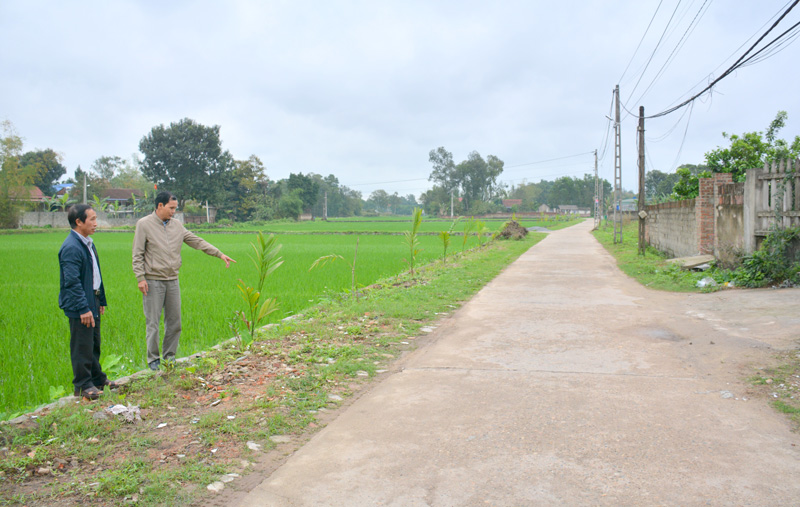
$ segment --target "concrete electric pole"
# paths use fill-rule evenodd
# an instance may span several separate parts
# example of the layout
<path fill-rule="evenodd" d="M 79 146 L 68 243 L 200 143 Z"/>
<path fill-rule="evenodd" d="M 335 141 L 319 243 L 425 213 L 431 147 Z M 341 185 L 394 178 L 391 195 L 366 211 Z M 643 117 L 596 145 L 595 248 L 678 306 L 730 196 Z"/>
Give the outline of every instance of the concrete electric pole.
<path fill-rule="evenodd" d="M 621 135 L 619 84 L 615 88 L 615 165 L 614 188 L 614 232 L 613 243 L 622 243 L 622 221 L 621 198 Z"/>
<path fill-rule="evenodd" d="M 645 148 L 644 125 L 644 107 L 640 105 L 639 112 L 638 135 L 638 158 L 639 180 L 638 211 L 639 238 L 638 239 L 638 251 L 639 255 L 645 255 L 645 219 L 647 215 L 645 209 Z"/>
<path fill-rule="evenodd" d="M 594 228 L 597 229 L 600 223 L 600 217 L 599 212 L 601 207 L 599 203 L 599 188 L 598 171 L 597 150 L 594 150 L 594 173 L 595 181 L 594 204 Z"/>

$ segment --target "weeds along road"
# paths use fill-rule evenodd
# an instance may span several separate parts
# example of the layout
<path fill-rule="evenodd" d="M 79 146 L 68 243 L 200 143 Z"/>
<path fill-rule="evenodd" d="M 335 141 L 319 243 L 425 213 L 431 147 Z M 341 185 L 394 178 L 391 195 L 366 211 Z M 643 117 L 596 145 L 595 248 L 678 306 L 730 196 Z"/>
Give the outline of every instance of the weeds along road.
<path fill-rule="evenodd" d="M 687 295 L 650 291 L 625 276 L 590 234 L 591 221 L 553 233 L 522 256 L 454 315 L 440 322 L 430 341 L 405 359 L 402 369 L 367 392 L 239 501 L 242 506 L 303 505 L 730 505 L 800 505 L 800 440 L 784 417 L 762 400 L 747 399 L 745 379 L 754 365 L 769 360 L 776 351 L 793 348 L 800 333 L 800 290 L 750 290 Z"/>

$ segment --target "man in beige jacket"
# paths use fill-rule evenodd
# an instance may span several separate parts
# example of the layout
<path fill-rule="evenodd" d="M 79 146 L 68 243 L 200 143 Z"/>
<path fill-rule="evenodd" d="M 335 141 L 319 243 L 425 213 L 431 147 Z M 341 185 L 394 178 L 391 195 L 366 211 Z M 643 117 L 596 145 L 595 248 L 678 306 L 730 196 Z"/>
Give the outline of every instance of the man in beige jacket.
<path fill-rule="evenodd" d="M 133 246 L 132 264 L 139 288 L 143 295 L 143 306 L 146 324 L 147 359 L 149 367 L 153 370 L 158 370 L 161 362 L 159 330 L 159 323 L 163 311 L 165 329 L 163 345 L 163 358 L 165 362 L 174 361 L 179 342 L 181 330 L 181 302 L 178 275 L 181 264 L 181 248 L 184 243 L 209 255 L 222 259 L 228 268 L 231 262 L 236 262 L 215 247 L 186 229 L 180 221 L 172 219 L 177 209 L 178 199 L 169 192 L 161 192 L 155 198 L 155 212 L 139 220 L 136 225 Z"/>

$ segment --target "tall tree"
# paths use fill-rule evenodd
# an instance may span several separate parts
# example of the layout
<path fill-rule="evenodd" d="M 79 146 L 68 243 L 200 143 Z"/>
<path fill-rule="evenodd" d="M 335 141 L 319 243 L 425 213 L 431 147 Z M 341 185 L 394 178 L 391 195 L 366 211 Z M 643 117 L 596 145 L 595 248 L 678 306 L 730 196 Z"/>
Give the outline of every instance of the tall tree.
<path fill-rule="evenodd" d="M 265 169 L 261 160 L 255 155 L 251 155 L 247 160 L 234 162 L 236 166 L 227 182 L 227 194 L 224 200 L 224 209 L 229 216 L 238 221 L 244 221 L 252 219 L 264 195 L 269 179 L 265 173 Z"/>
<path fill-rule="evenodd" d="M 20 158 L 22 154 L 23 140 L 17 133 L 13 125 L 10 121 L 6 120 L 2 122 L 3 136 L 0 140 L 0 177 L 1 189 L 7 192 L 13 188 L 21 187 L 33 184 L 34 180 L 34 175 L 29 171 L 24 170 L 20 163 Z"/>
<path fill-rule="evenodd" d="M 433 169 L 428 179 L 438 185 L 447 192 L 454 190 L 460 186 L 460 181 L 458 178 L 452 153 L 448 152 L 443 146 L 429 152 L 429 160 L 432 165 Z"/>
<path fill-rule="evenodd" d="M 672 192 L 675 185 L 679 179 L 679 175 L 676 173 L 667 173 L 657 170 L 649 170 L 645 176 L 645 195 L 648 200 L 652 200 L 659 196 L 669 196 Z"/>
<path fill-rule="evenodd" d="M 489 202 L 497 196 L 497 179 L 503 170 L 504 162 L 494 155 L 489 155 L 485 161 L 477 151 L 471 152 L 466 160 L 458 164 L 454 163 L 452 154 L 443 148 L 443 146 L 429 152 L 429 160 L 434 168 L 428 178 L 446 192 L 454 192 L 459 190 L 466 211 L 469 212 L 473 204 L 479 201 Z"/>
<path fill-rule="evenodd" d="M 171 191 L 177 195 L 182 207 L 186 199 L 207 200 L 216 204 L 221 199 L 225 184 L 225 178 L 229 177 L 235 166 L 233 158 L 228 151 L 222 151 L 219 126 L 205 126 L 186 118 L 166 127 L 162 124 L 153 128 L 139 143 L 139 149 L 143 153 L 142 172 L 146 178 L 158 184 L 159 188 Z"/>
<path fill-rule="evenodd" d="M 66 169 L 61 163 L 61 156 L 51 149 L 47 149 L 27 152 L 20 157 L 18 164 L 33 176 L 33 184 L 37 186 L 45 195 L 50 195 L 54 193 L 53 184 L 62 176 L 66 173 Z"/>
<path fill-rule="evenodd" d="M 377 211 L 382 212 L 388 211 L 390 204 L 390 196 L 385 190 L 381 189 L 377 189 L 371 193 L 367 201 L 368 205 Z"/>
<path fill-rule="evenodd" d="M 102 156 L 94 161 L 91 168 L 97 175 L 109 181 L 113 179 L 115 175 L 123 171 L 127 163 L 125 160 L 117 156 Z"/>
<path fill-rule="evenodd" d="M 11 121 L 5 120 L 0 125 L 2 129 L 2 137 L 0 137 L 0 228 L 16 228 L 18 220 L 18 210 L 12 199 L 12 192 L 31 184 L 33 177 L 20 169 L 19 160 L 23 145 L 23 140 L 17 133 Z"/>
<path fill-rule="evenodd" d="M 313 206 L 317 202 L 319 190 L 319 183 L 313 179 L 310 175 L 304 175 L 301 173 L 290 173 L 287 183 L 287 188 L 289 192 L 299 191 L 295 193 L 302 201 L 303 210 L 310 211 Z"/>

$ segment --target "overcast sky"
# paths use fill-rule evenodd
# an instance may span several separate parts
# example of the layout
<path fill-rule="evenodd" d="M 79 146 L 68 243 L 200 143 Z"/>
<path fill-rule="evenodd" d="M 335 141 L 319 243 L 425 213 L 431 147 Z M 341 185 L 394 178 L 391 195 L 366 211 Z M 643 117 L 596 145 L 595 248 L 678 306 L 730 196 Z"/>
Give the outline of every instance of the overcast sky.
<path fill-rule="evenodd" d="M 223 147 L 239 160 L 258 155 L 271 179 L 285 178 L 292 172 L 331 174 L 366 197 L 375 189 L 418 195 L 430 187 L 428 151 L 442 145 L 460 162 L 472 151 L 501 158 L 507 167 L 500 179 L 510 184 L 593 172 L 593 150 L 600 150 L 600 175 L 613 182 L 614 151 L 606 136 L 614 85 L 620 84 L 622 101 L 634 114 L 642 104 L 647 115 L 660 112 L 704 87 L 737 59 L 790 3 L 785 0 L 684 0 L 428 2 L 411 1 L 57 1 L 1 0 L 0 5 L 0 120 L 10 120 L 25 141 L 25 150 L 52 148 L 61 154 L 70 177 L 78 165 L 87 170 L 100 155 L 130 157 L 152 127 L 189 117 L 205 125 L 220 125 Z M 763 131 L 779 110 L 786 110 L 790 118 L 780 137 L 791 138 L 800 133 L 800 94 L 798 90 L 798 44 L 791 44 L 762 62 L 738 70 L 716 85 L 713 94 L 695 102 L 689 121 L 689 108 L 646 122 L 648 168 L 672 172 L 679 163 L 702 163 L 704 152 L 726 143 L 721 132 Z M 638 185 L 635 149 L 636 119 L 623 110 L 622 141 L 623 187 L 633 189 Z M 798 6 L 765 41 L 800 21 Z"/>

